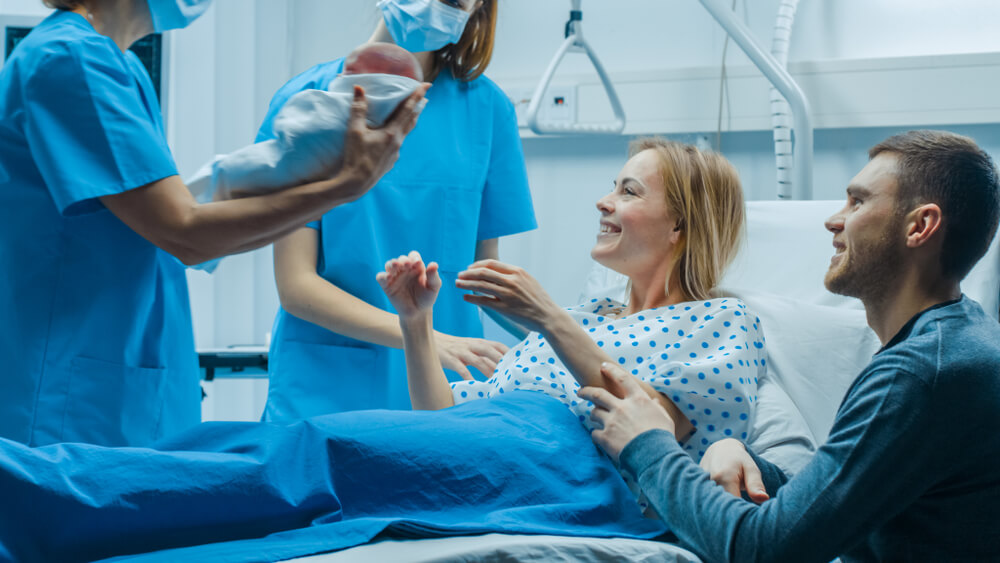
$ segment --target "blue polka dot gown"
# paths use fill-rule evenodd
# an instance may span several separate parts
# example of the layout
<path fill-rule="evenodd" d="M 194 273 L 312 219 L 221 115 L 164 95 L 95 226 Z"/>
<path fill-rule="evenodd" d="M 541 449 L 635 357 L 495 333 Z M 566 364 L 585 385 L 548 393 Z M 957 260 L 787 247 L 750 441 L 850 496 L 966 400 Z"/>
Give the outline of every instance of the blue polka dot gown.
<path fill-rule="evenodd" d="M 766 363 L 763 334 L 759 319 L 737 298 L 720 298 L 707 301 L 689 302 L 644 311 L 618 318 L 625 306 L 610 299 L 594 300 L 568 310 L 571 316 L 608 355 L 625 369 L 671 399 L 691 421 L 695 428 L 684 448 L 697 462 L 711 443 L 729 437 L 746 440 L 748 434 L 750 409 L 756 398 L 758 378 L 764 373 Z M 487 398 L 518 389 L 543 392 L 559 399 L 571 409 L 588 429 L 593 428 L 589 415 L 594 405 L 577 397 L 579 386 L 542 335 L 534 332 L 507 352 L 488 381 L 464 381 L 451 384 L 456 404 L 480 398 Z"/>

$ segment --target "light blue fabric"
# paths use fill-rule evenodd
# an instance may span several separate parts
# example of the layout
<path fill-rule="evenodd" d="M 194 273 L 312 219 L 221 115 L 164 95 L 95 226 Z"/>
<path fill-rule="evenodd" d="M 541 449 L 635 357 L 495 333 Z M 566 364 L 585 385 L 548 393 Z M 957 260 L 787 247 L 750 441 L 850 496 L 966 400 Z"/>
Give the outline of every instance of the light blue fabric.
<path fill-rule="evenodd" d="M 426 261 L 438 261 L 443 284 L 434 309 L 435 329 L 458 336 L 482 337 L 478 308 L 464 302 L 455 286 L 456 275 L 474 261 L 476 241 L 527 231 L 536 226 L 513 106 L 501 90 L 484 76 L 464 84 L 443 71 L 427 94 L 428 102 L 414 130 L 405 139 L 396 165 L 371 191 L 357 201 L 336 207 L 311 226 L 318 229 L 319 243 L 318 274 L 338 287 L 383 310 L 394 311 L 374 277 L 387 260 L 417 249 Z M 269 358 L 270 384 L 265 420 L 288 420 L 355 409 L 410 408 L 403 352 L 341 336 L 280 310 L 275 321 Z M 315 66 L 291 81 L 275 95 L 257 141 L 271 139 L 272 119 L 292 94 L 308 88 L 324 89 L 344 68 L 342 59 Z"/>
<path fill-rule="evenodd" d="M 449 44 L 457 43 L 461 38 L 471 13 L 443 3 L 438 0 L 379 0 L 378 5 L 381 10 L 385 24 L 395 43 L 401 47 L 413 53 L 435 51 Z"/>
<path fill-rule="evenodd" d="M 155 32 L 160 33 L 169 30 L 185 28 L 202 15 L 208 8 L 212 0 L 147 0 Z"/>
<path fill-rule="evenodd" d="M 266 423 L 207 423 L 146 449 L 120 449 L 68 444 L 32 449 L 0 439 L 0 483 L 5 508 L 0 513 L 0 552 L 20 561 L 77 561 L 169 549 L 138 559 L 153 561 L 266 561 L 281 560 L 363 544 L 383 531 L 407 537 L 433 537 L 503 532 L 578 536 L 652 538 L 666 532 L 661 522 L 643 517 L 634 498 L 610 461 L 595 448 L 588 433 L 562 404 L 538 392 L 513 392 L 499 398 L 472 402 L 442 411 L 361 411 L 314 418 L 285 426 Z"/>
<path fill-rule="evenodd" d="M 0 318 L 3 328 L 0 351 L 4 364 L 0 381 L 0 436 L 35 445 L 64 441 L 80 441 L 112 445 L 145 444 L 200 421 L 200 394 L 184 265 L 135 233 L 102 206 L 97 197 L 120 193 L 177 173 L 163 133 L 160 111 L 149 77 L 133 53 L 123 54 L 110 39 L 96 33 L 83 16 L 58 10 L 21 41 L 0 73 L 0 242 Z"/>

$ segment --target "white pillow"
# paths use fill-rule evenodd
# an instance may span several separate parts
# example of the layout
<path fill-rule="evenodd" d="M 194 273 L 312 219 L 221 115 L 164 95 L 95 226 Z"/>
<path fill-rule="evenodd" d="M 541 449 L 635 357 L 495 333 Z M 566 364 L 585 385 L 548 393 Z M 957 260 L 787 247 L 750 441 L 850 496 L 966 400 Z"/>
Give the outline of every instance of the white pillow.
<path fill-rule="evenodd" d="M 751 427 L 747 443 L 751 449 L 768 461 L 776 465 L 789 476 L 795 475 L 808 463 L 816 449 L 816 443 L 808 426 L 798 409 L 787 394 L 773 379 L 769 373 L 758 381 L 757 399 L 751 412 Z"/>
<path fill-rule="evenodd" d="M 740 298 L 761 320 L 766 342 L 768 376 L 785 391 L 808 426 L 814 440 L 818 443 L 825 441 L 841 401 L 848 387 L 870 360 L 880 345 L 874 333 L 867 325 L 864 310 L 818 305 L 769 293 L 746 290 L 722 289 L 718 293 Z M 766 416 L 761 415 L 758 424 L 768 424 Z"/>

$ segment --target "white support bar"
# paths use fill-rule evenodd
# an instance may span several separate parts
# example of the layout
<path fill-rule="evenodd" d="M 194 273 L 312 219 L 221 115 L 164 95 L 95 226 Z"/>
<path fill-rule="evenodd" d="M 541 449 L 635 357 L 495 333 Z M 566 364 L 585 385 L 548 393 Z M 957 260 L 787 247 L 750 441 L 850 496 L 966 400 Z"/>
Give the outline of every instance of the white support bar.
<path fill-rule="evenodd" d="M 537 134 L 619 134 L 624 130 L 626 123 L 624 110 L 611 80 L 600 61 L 583 36 L 581 21 L 571 19 L 567 24 L 567 37 L 557 51 L 534 92 L 528 107 L 526 118 L 529 127 Z M 571 51 L 586 53 L 603 85 L 614 113 L 614 119 L 611 123 L 593 124 L 539 122 L 539 116 L 545 96 L 556 70 L 566 53 Z M 572 0 L 573 11 L 579 14 L 581 0 Z"/>
<path fill-rule="evenodd" d="M 792 109 L 795 123 L 794 171 L 795 175 L 793 199 L 807 200 L 812 198 L 813 129 L 810 118 L 809 104 L 804 94 L 789 74 L 772 56 L 757 45 L 749 29 L 735 17 L 734 13 L 718 0 L 698 0 L 740 47 L 749 58 L 788 102 Z"/>

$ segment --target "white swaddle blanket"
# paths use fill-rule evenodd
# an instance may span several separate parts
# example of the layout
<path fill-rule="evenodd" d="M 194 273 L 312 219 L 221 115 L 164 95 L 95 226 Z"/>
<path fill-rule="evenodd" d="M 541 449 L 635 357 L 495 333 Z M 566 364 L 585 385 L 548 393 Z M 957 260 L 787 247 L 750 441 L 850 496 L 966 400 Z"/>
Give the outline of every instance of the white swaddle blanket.
<path fill-rule="evenodd" d="M 219 155 L 198 170 L 185 184 L 200 203 L 229 198 L 236 189 L 244 196 L 255 192 L 264 193 L 317 180 L 324 171 L 331 170 L 341 155 L 353 96 L 353 85 L 363 86 L 368 102 L 368 125 L 380 126 L 405 99 L 419 86 L 420 82 L 406 77 L 386 74 L 338 75 L 326 90 L 305 90 L 292 96 L 273 120 L 274 139 L 248 146 L 226 155 Z"/>
<path fill-rule="evenodd" d="M 331 170 L 342 154 L 355 84 L 363 87 L 368 104 L 367 123 L 373 127 L 381 126 L 399 105 L 421 84 L 407 77 L 387 74 L 356 74 L 337 76 L 326 91 L 311 89 L 292 95 L 273 120 L 274 139 L 250 145 L 226 155 L 219 155 L 199 169 L 186 183 L 196 200 L 201 203 L 230 198 L 237 189 L 241 195 L 263 194 L 317 180 L 324 171 Z M 218 258 L 192 267 L 212 273 L 222 259 Z"/>

